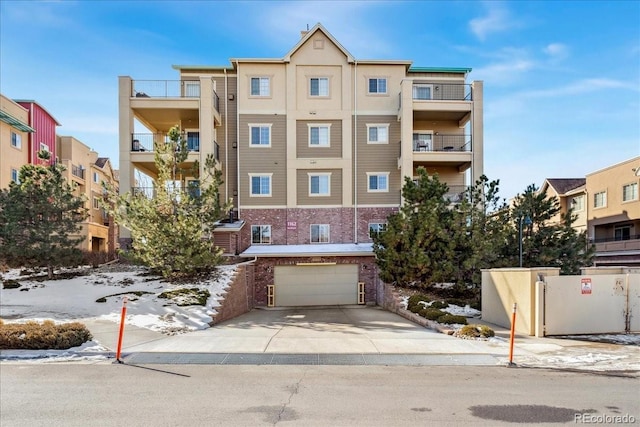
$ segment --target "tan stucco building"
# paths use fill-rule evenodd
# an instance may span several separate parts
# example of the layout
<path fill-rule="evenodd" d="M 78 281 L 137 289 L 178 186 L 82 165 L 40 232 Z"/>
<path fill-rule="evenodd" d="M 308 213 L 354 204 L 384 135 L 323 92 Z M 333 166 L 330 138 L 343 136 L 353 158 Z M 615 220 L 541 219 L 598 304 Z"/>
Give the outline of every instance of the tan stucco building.
<path fill-rule="evenodd" d="M 297 305 L 342 304 L 374 301 L 377 277 L 370 234 L 386 226 L 387 216 L 399 209 L 404 178 L 413 178 L 420 165 L 449 185 L 449 199 L 456 200 L 468 185 L 483 174 L 483 86 L 481 81 L 467 82 L 468 68 L 419 68 L 404 60 L 363 60 L 355 58 L 320 24 L 303 33 L 293 48 L 281 58 L 233 58 L 229 66 L 174 66 L 180 77 L 174 81 L 144 81 L 125 76 L 119 77 L 120 189 L 123 194 L 146 184 L 142 176 L 155 177 L 154 146 L 174 124 L 181 128 L 190 153 L 183 169 L 213 153 L 223 174 L 222 198 L 233 200 L 233 220 L 216 229 L 215 240 L 227 253 L 255 259 L 256 305 Z M 331 290 L 323 287 L 328 281 L 336 285 Z M 185 174 L 183 185 L 195 179 Z M 121 230 L 122 241 L 126 244 L 126 230 Z"/>
<path fill-rule="evenodd" d="M 28 163 L 28 135 L 36 131 L 29 124 L 29 111 L 25 108 L 12 100 L 0 94 L 0 189 L 9 187 L 10 182 L 18 180 L 18 174 L 21 166 Z"/>
<path fill-rule="evenodd" d="M 547 178 L 544 182 L 539 191 L 541 193 L 546 194 L 548 198 L 557 198 L 559 204 L 560 210 L 550 221 L 554 223 L 560 223 L 563 218 L 571 209 L 576 218 L 573 227 L 578 232 L 582 232 L 587 230 L 587 205 L 586 182 L 586 178 Z"/>

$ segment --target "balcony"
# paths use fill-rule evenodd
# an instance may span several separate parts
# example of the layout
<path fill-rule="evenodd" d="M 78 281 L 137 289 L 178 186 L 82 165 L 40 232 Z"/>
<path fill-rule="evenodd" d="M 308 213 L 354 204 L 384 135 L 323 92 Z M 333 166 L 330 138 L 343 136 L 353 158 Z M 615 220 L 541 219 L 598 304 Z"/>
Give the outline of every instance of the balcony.
<path fill-rule="evenodd" d="M 163 133 L 133 133 L 131 141 L 131 152 L 146 152 L 153 153 L 157 143 L 165 143 L 169 142 L 169 137 Z M 187 141 L 187 150 L 190 152 L 199 152 L 200 148 L 199 137 L 193 132 L 188 132 L 186 137 Z M 217 152 L 217 143 L 214 142 L 216 150 Z"/>
<path fill-rule="evenodd" d="M 608 238 L 592 239 L 591 243 L 595 244 L 597 253 L 606 252 L 617 252 L 636 251 L 640 251 L 640 233 L 635 235 L 626 236 L 623 238 L 614 238 L 616 237 Z"/>
<path fill-rule="evenodd" d="M 471 85 L 466 84 L 441 83 L 424 81 L 426 82 L 414 82 L 412 86 L 413 118 L 416 121 L 430 120 L 449 121 L 456 121 L 460 124 L 469 120 L 472 106 L 472 96 Z"/>
<path fill-rule="evenodd" d="M 450 202 L 448 203 L 458 203 L 462 202 L 465 197 L 466 193 L 470 186 L 460 185 L 450 185 L 447 193 L 445 193 L 444 198 Z"/>
<path fill-rule="evenodd" d="M 445 152 L 471 152 L 471 135 L 454 135 L 436 134 L 431 136 L 431 140 L 413 140 L 413 153 L 438 151 Z"/>
<path fill-rule="evenodd" d="M 85 179 L 85 170 L 82 166 L 74 165 L 72 164 L 71 168 L 71 172 L 73 176 L 83 180 Z"/>

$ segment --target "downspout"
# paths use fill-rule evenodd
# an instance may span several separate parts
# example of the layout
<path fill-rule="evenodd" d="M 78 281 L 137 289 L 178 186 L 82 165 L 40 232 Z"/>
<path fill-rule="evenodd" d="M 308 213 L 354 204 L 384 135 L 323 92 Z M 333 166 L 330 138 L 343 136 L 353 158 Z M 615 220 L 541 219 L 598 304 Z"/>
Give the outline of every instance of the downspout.
<path fill-rule="evenodd" d="M 357 151 L 358 153 L 357 140 L 358 129 L 357 112 L 357 60 L 354 59 L 354 129 L 354 142 L 353 140 L 354 148 L 354 243 L 358 245 L 358 211 L 357 207 L 358 201 L 358 164 Z"/>
<path fill-rule="evenodd" d="M 224 164 L 225 172 L 225 191 L 226 199 L 225 204 L 229 199 L 229 183 L 228 174 L 229 166 L 228 155 L 229 151 L 228 146 L 228 81 L 227 70 L 228 69 L 224 68 L 225 96 L 225 114 L 224 118 L 225 122 L 225 166 Z"/>
<path fill-rule="evenodd" d="M 235 60 L 236 66 L 236 133 L 236 146 L 237 168 L 237 179 L 236 186 L 237 190 L 236 201 L 237 205 L 238 219 L 240 218 L 240 155 L 240 143 L 239 139 L 240 125 L 240 119 L 239 121 L 240 111 L 239 105 L 240 99 L 240 80 L 239 65 L 237 60 Z"/>

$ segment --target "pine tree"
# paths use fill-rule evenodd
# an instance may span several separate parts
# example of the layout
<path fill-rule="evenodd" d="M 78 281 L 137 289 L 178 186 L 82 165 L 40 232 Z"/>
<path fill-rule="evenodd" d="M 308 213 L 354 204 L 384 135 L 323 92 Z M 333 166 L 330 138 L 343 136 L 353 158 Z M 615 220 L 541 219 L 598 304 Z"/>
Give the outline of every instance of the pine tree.
<path fill-rule="evenodd" d="M 215 169 L 215 159 L 210 154 L 205 160 L 205 176 L 199 177 L 199 163 L 195 164 L 189 174 L 199 178 L 198 184 L 185 185 L 179 166 L 188 156 L 186 141 L 181 137 L 179 129 L 176 125 L 168 132 L 169 142 L 156 144 L 155 161 L 158 173 L 154 181 L 154 193 L 152 197 L 140 191 L 121 195 L 113 188 L 106 188 L 107 197 L 103 205 L 114 217 L 116 222 L 130 230 L 132 239 L 132 247 L 128 254 L 134 259 L 166 277 L 175 276 L 188 276 L 212 270 L 222 262 L 221 250 L 214 245 L 213 232 L 217 221 L 224 217 L 230 206 L 220 201 L 218 188 L 222 183 L 220 171 Z"/>
<path fill-rule="evenodd" d="M 59 164 L 25 165 L 20 169 L 18 182 L 12 182 L 8 189 L 0 190 L 0 258 L 10 265 L 33 267 L 47 267 L 49 277 L 53 278 L 53 268 L 65 265 L 72 265 L 81 261 L 82 254 L 77 245 L 85 238 L 77 235 L 81 228 L 80 224 L 87 216 L 84 197 L 74 195 L 75 184 L 67 182 L 63 175 L 65 168 Z M 49 160 L 48 152 L 40 152 L 39 157 L 43 160 Z"/>

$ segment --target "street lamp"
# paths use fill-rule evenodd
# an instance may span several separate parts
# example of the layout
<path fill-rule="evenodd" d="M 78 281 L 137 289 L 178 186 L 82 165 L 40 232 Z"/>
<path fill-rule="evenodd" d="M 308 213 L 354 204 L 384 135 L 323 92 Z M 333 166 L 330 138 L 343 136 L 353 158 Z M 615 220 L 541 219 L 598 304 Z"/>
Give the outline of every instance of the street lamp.
<path fill-rule="evenodd" d="M 532 222 L 529 216 L 528 215 L 526 216 L 520 216 L 519 219 L 519 267 L 522 268 L 523 260 L 522 238 L 522 234 L 523 224 L 528 226 L 532 224 Z"/>

